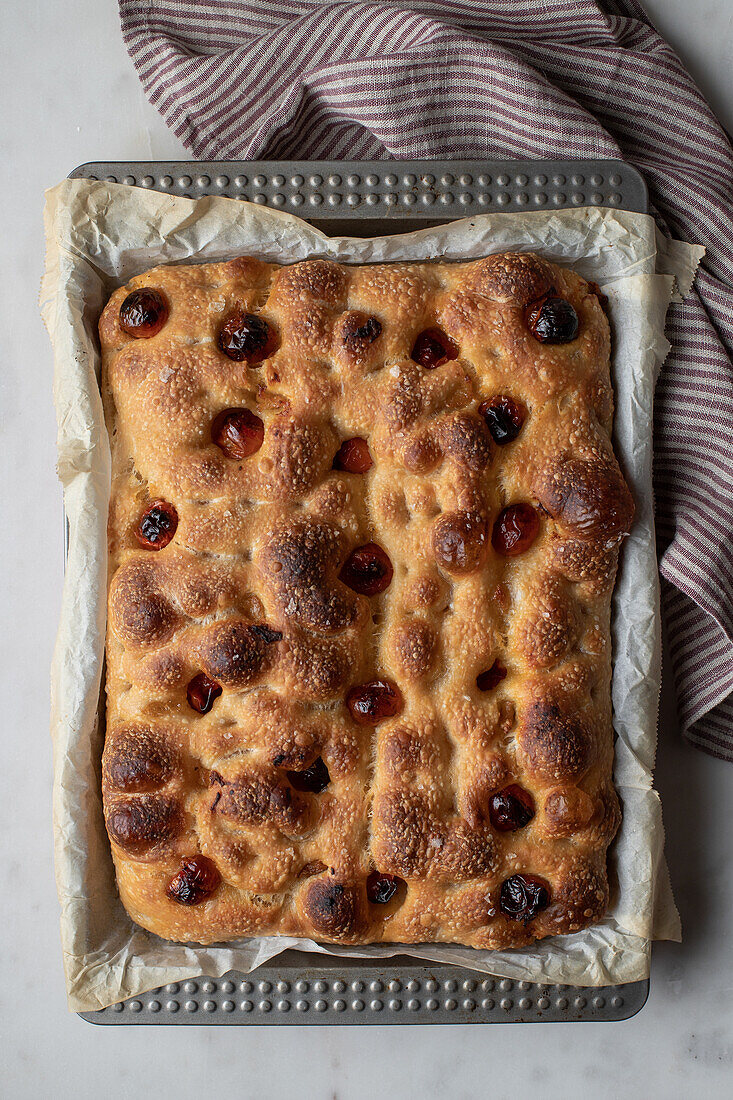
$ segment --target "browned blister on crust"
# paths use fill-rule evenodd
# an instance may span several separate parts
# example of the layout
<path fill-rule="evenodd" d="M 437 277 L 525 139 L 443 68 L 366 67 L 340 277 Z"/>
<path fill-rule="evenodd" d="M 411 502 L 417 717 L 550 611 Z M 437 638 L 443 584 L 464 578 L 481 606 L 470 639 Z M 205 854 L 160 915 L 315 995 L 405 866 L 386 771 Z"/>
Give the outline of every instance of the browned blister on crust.
<path fill-rule="evenodd" d="M 282 526 L 271 535 L 261 557 L 261 568 L 267 585 L 283 614 L 287 615 L 289 622 L 314 632 L 328 634 L 339 632 L 352 624 L 357 612 L 357 599 L 336 577 L 337 570 L 346 556 L 343 535 L 337 528 L 325 523 L 306 523 L 297 521 Z"/>
<path fill-rule="evenodd" d="M 107 732 L 102 767 L 104 807 L 122 901 L 135 921 L 166 939 L 210 943 L 249 935 L 286 934 L 342 943 L 445 941 L 498 949 L 580 929 L 602 918 L 609 902 L 605 852 L 619 825 L 619 805 L 612 783 L 610 603 L 620 545 L 633 520 L 633 503 L 613 452 L 609 327 L 596 287 L 537 255 L 502 253 L 468 263 L 347 266 L 319 259 L 282 267 L 246 257 L 220 264 L 151 269 L 114 292 L 102 315 L 103 394 L 113 450 L 107 667 Z M 135 290 L 156 291 L 160 322 L 137 334 L 124 301 Z"/>
<path fill-rule="evenodd" d="M 202 639 L 197 647 L 198 663 L 209 678 L 226 687 L 241 689 L 255 682 L 266 670 L 272 661 L 271 652 L 280 638 L 263 624 L 247 623 L 235 620 L 225 620 L 204 628 Z"/>
<path fill-rule="evenodd" d="M 476 264 L 473 278 L 466 281 L 479 294 L 497 302 L 523 307 L 539 299 L 549 291 L 553 284 L 553 272 L 552 265 L 533 254 L 511 254 L 507 253 L 494 255 Z"/>
<path fill-rule="evenodd" d="M 155 790 L 164 786 L 173 778 L 180 767 L 177 750 L 164 731 L 149 724 L 131 723 L 108 730 L 103 758 L 103 775 L 106 789 L 127 793 L 135 793 Z"/>
<path fill-rule="evenodd" d="M 603 453 L 584 458 L 566 454 L 539 469 L 534 485 L 537 498 L 548 513 L 579 538 L 596 542 L 614 544 L 628 532 L 633 515 L 633 503 L 616 461 L 610 453 Z"/>
<path fill-rule="evenodd" d="M 592 735 L 582 714 L 555 696 L 534 700 L 526 710 L 521 721 L 516 740 L 524 768 L 528 773 L 542 781 L 574 780 L 582 776 L 589 766 L 592 759 Z"/>
<path fill-rule="evenodd" d="M 108 832 L 114 844 L 132 857 L 138 859 L 149 858 L 173 841 L 179 829 L 180 819 L 180 807 L 174 799 L 160 795 L 141 795 L 127 799 L 109 799 L 106 806 L 105 818 Z"/>
<path fill-rule="evenodd" d="M 212 800 L 212 812 L 224 817 L 236 825 L 257 826 L 270 822 L 284 835 L 296 835 L 307 830 L 309 823 L 309 807 L 307 799 L 292 789 L 284 777 L 279 777 L 274 773 L 261 770 L 257 772 L 244 772 L 228 779 L 215 772 L 211 772 L 210 781 L 215 795 L 219 794 L 220 798 Z"/>
<path fill-rule="evenodd" d="M 303 918 L 314 931 L 317 937 L 336 942 L 342 940 L 353 942 L 358 933 L 358 892 L 352 887 L 320 877 L 302 889 L 299 901 Z"/>

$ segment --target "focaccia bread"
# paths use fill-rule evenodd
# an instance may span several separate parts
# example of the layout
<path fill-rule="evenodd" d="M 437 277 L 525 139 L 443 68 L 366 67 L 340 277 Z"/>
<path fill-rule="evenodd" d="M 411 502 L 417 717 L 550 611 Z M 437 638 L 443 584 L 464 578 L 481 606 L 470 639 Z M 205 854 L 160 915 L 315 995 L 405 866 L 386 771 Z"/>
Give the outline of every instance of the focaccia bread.
<path fill-rule="evenodd" d="M 632 524 L 633 503 L 612 450 L 609 327 L 597 286 L 533 254 L 498 254 L 474 262 L 346 266 L 318 259 L 283 267 L 254 260 L 150 269 L 113 294 L 100 320 L 104 396 L 113 454 L 107 659 L 107 729 L 103 765 L 104 807 L 122 901 L 135 922 L 169 940 L 209 943 L 248 935 L 285 934 L 341 943 L 446 941 L 499 949 L 585 928 L 605 915 L 609 897 L 606 852 L 620 821 L 612 774 L 610 605 L 619 545 Z"/>

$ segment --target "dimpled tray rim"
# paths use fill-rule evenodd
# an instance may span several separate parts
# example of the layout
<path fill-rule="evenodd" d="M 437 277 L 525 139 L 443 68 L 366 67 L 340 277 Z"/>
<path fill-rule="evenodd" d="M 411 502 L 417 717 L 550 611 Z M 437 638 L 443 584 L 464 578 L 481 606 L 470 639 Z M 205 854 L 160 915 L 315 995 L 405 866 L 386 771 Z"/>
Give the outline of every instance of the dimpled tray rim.
<path fill-rule="evenodd" d="M 88 178 L 139 186 L 189 198 L 213 195 L 242 199 L 293 213 L 334 234 L 368 235 L 399 232 L 491 211 L 512 212 L 602 205 L 647 213 L 648 203 L 645 181 L 632 166 L 613 160 L 576 161 L 454 162 L 449 161 L 313 162 L 94 162 L 77 167 L 69 178 Z"/>
<path fill-rule="evenodd" d="M 469 1023 L 618 1021 L 632 1017 L 644 1006 L 650 985 L 646 981 L 600 988 L 585 988 L 493 978 L 453 966 L 425 966 L 380 960 L 380 965 L 353 965 L 361 962 L 288 952 L 248 975 L 232 972 L 219 979 L 204 978 L 169 984 L 100 1011 L 80 1014 L 90 1023 L 110 1025 L 149 1024 L 201 1025 L 278 1024 L 288 1025 Z M 303 965 L 303 958 L 311 959 L 314 965 Z"/>
<path fill-rule="evenodd" d="M 237 162 L 90 162 L 76 168 L 69 177 L 124 183 L 186 197 L 210 195 L 238 198 L 294 213 L 330 233 L 363 236 L 405 231 L 491 211 L 550 210 L 594 205 L 648 212 L 646 185 L 637 170 L 619 161 L 585 161 Z M 219 979 L 203 977 L 160 987 L 102 1010 L 78 1014 L 86 1021 L 100 1025 L 385 1024 L 621 1021 L 638 1014 L 648 998 L 649 980 L 607 987 L 575 987 L 493 978 L 453 965 L 426 965 L 400 955 L 390 960 L 344 959 L 289 950 L 248 975 L 232 972 Z"/>

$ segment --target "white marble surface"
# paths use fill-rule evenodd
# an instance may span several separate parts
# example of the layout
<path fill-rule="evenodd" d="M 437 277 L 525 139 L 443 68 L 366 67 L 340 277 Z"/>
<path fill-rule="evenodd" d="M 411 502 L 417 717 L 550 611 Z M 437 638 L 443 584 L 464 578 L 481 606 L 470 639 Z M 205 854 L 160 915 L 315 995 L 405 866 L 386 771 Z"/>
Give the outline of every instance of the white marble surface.
<path fill-rule="evenodd" d="M 118 1098 L 159 1092 L 185 1100 L 206 1091 L 229 1096 L 370 1098 L 382 1096 L 471 1097 L 488 1093 L 547 1097 L 720 1097 L 731 1082 L 733 856 L 730 825 L 733 769 L 686 747 L 676 734 L 673 699 L 665 687 L 658 774 L 668 832 L 668 856 L 685 931 L 684 944 L 656 946 L 650 1000 L 636 1020 L 619 1024 L 383 1028 L 95 1029 L 65 1010 L 51 854 L 48 672 L 57 617 L 62 568 L 61 497 L 55 474 L 50 350 L 36 307 L 42 260 L 42 191 L 84 160 L 180 156 L 184 152 L 145 99 L 120 39 L 114 0 L 6 0 L 0 7 L 2 34 L 0 153 L 12 177 L 4 186 L 0 343 L 0 424 L 4 465 L 0 569 L 3 585 L 0 675 L 4 736 L 3 766 L 0 770 L 0 896 L 4 902 L 0 934 L 0 1032 L 3 1050 L 2 1094 L 15 1098 Z M 729 0 L 655 0 L 647 6 L 688 62 L 732 130 L 733 126 L 733 3 Z"/>

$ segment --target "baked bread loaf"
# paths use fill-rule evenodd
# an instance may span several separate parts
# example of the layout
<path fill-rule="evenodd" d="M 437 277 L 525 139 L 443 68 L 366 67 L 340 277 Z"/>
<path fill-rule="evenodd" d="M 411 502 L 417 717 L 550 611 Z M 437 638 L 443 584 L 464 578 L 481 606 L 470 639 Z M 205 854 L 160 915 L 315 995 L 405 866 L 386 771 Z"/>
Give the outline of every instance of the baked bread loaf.
<path fill-rule="evenodd" d="M 283 267 L 254 260 L 150 269 L 113 294 L 102 315 L 103 390 L 113 455 L 107 667 L 107 729 L 103 763 L 104 809 L 122 900 L 135 922 L 169 940 L 208 943 L 250 935 L 287 934 L 340 943 L 445 941 L 499 949 L 584 928 L 602 918 L 609 901 L 606 850 L 619 825 L 619 808 L 612 782 L 610 605 L 619 545 L 632 524 L 633 503 L 612 450 L 609 327 L 598 287 L 534 254 L 498 254 L 474 262 L 345 266 L 319 259 Z"/>

